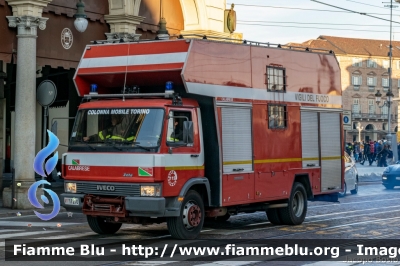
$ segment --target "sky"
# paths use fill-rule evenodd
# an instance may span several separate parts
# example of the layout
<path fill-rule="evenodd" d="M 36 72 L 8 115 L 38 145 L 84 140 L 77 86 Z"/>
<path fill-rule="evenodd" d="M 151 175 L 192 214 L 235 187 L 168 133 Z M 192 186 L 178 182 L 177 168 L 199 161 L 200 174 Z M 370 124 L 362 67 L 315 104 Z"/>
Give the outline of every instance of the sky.
<path fill-rule="evenodd" d="M 390 8 L 384 5 L 390 5 L 390 0 L 317 0 L 320 2 L 340 7 L 336 8 L 308 0 L 226 0 L 228 10 L 233 2 L 236 10 L 237 23 L 236 32 L 243 33 L 243 39 L 253 41 L 285 44 L 291 42 L 304 42 L 311 39 L 315 39 L 321 35 L 370 39 L 390 40 Z M 392 21 L 392 36 L 393 40 L 400 41 L 400 3 L 393 1 L 393 5 L 398 7 L 393 9 Z M 361 13 L 366 13 L 366 15 L 362 15 L 338 9 L 342 8 Z M 378 18 L 369 17 L 373 16 Z"/>

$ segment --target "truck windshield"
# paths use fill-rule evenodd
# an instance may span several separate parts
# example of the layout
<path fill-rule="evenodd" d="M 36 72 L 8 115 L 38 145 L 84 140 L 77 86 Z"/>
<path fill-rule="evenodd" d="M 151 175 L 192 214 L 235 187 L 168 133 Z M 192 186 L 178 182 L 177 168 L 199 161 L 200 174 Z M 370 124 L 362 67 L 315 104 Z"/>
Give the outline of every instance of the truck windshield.
<path fill-rule="evenodd" d="M 164 113 L 164 109 L 157 109 L 153 108 L 147 109 L 138 109 L 132 108 L 118 109 L 113 108 L 109 109 L 90 109 L 80 110 L 77 115 L 74 127 L 71 136 L 70 145 L 70 149 L 78 150 L 87 149 L 103 151 L 110 151 L 115 152 L 115 149 L 121 150 L 139 150 L 144 152 L 148 152 L 158 148 L 160 144 Z"/>

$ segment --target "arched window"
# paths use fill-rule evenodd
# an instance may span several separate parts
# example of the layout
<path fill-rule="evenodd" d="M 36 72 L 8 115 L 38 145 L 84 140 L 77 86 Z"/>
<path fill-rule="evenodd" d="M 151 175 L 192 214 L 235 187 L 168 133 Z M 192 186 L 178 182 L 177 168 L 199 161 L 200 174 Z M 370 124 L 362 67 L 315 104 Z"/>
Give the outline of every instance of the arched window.
<path fill-rule="evenodd" d="M 365 128 L 365 130 L 369 131 L 373 131 L 375 129 L 374 125 L 370 124 L 368 124 Z"/>

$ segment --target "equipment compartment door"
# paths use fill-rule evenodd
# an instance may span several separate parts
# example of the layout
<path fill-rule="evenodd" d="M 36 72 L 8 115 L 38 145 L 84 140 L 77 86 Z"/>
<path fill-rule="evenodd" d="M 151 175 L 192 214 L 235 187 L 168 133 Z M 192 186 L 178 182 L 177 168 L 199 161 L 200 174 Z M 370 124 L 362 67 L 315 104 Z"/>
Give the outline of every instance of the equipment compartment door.
<path fill-rule="evenodd" d="M 342 170 L 342 161 L 341 148 L 342 144 L 341 139 L 341 128 L 340 121 L 341 123 L 340 113 L 329 113 L 321 112 L 319 120 L 320 122 L 321 153 L 321 187 L 322 191 L 332 190 L 341 188 Z"/>
<path fill-rule="evenodd" d="M 320 167 L 319 139 L 318 120 L 318 113 L 309 111 L 301 111 L 301 125 L 302 147 L 302 164 L 303 168 L 309 168 Z"/>
<path fill-rule="evenodd" d="M 223 174 L 232 173 L 253 172 L 252 130 L 252 116 L 251 108 L 247 107 L 221 107 L 222 129 L 222 139 L 223 161 Z"/>

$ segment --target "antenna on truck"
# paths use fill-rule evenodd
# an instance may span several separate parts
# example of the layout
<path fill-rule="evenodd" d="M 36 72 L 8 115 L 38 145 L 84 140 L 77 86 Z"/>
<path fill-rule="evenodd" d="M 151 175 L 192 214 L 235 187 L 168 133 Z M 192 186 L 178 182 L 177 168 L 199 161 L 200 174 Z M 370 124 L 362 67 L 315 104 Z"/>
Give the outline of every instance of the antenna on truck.
<path fill-rule="evenodd" d="M 124 80 L 123 95 L 123 101 L 125 101 L 125 92 L 126 88 L 127 72 L 129 60 L 130 48 L 130 41 L 128 44 L 128 50 L 126 66 L 125 76 Z"/>

